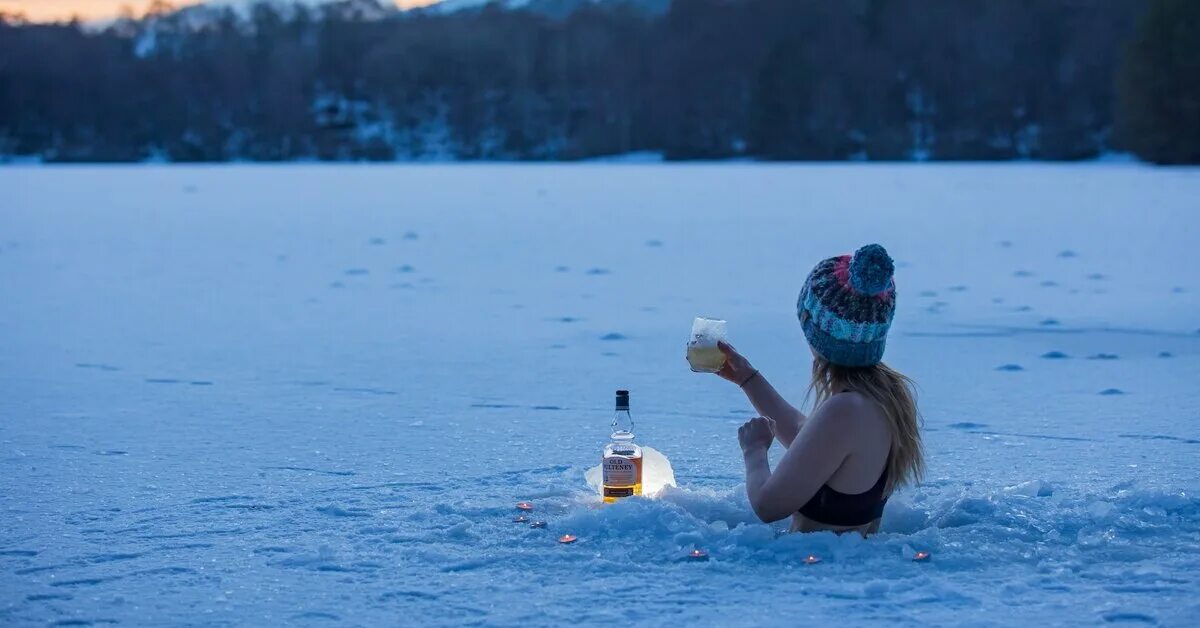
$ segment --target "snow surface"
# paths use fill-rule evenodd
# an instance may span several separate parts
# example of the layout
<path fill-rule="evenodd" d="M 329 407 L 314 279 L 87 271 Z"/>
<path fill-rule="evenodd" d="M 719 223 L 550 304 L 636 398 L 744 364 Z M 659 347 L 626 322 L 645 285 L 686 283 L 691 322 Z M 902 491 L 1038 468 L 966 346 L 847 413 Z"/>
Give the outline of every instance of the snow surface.
<path fill-rule="evenodd" d="M 1200 378 L 1200 282 L 1197 278 L 1200 171 L 1130 165 L 383 165 L 7 167 L 0 173 L 0 624 L 87 623 L 542 625 L 605 622 L 662 625 L 1146 623 L 1194 626 L 1200 618 Z M 793 310 L 800 283 L 816 260 L 882 241 L 898 261 L 899 308 L 886 359 L 919 381 L 930 472 L 924 483 L 891 499 L 878 536 L 790 535 L 755 520 L 744 496 L 735 428 L 753 413 L 735 386 L 688 370 L 683 350 L 694 315 L 725 317 L 731 339 L 788 397 L 802 399 L 809 358 Z M 601 456 L 616 388 L 630 388 L 639 441 L 668 455 L 679 487 L 602 508 L 583 475 Z M 511 522 L 519 500 L 532 501 L 545 530 Z M 683 559 L 694 546 L 710 553 L 706 563 Z"/>

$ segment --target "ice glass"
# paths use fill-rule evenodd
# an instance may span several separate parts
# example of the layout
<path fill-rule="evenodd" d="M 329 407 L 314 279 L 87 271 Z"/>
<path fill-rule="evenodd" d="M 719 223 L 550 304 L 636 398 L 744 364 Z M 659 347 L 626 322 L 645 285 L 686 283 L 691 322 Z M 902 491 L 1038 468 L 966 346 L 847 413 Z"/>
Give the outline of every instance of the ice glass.
<path fill-rule="evenodd" d="M 726 320 L 697 317 L 694 321 L 689 342 L 687 348 L 687 359 L 693 372 L 715 373 L 723 366 L 725 359 L 724 355 L 718 347 L 718 341 L 724 341 L 726 332 Z"/>

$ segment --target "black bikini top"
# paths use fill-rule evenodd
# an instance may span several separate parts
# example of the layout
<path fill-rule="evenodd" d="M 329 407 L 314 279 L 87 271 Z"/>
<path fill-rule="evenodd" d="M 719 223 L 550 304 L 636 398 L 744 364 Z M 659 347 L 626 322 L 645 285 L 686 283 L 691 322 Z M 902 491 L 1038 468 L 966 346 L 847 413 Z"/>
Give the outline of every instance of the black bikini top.
<path fill-rule="evenodd" d="M 799 513 L 810 520 L 828 525 L 841 526 L 858 526 L 867 524 L 881 517 L 887 500 L 884 491 L 888 481 L 890 462 L 890 452 L 880 477 L 874 485 L 865 492 L 856 494 L 845 494 L 831 488 L 824 483 L 817 492 L 804 506 L 799 509 Z"/>

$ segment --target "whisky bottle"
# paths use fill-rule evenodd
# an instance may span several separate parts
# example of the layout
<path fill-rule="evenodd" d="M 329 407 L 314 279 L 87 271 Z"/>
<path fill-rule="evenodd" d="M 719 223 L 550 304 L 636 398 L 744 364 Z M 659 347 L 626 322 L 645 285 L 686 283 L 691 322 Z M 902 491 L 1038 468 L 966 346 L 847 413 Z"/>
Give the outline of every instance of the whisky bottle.
<path fill-rule="evenodd" d="M 612 503 L 621 498 L 642 494 L 642 478 L 643 460 L 641 448 L 634 443 L 633 423 L 629 408 L 629 391 L 619 389 L 616 393 L 616 405 L 614 418 L 611 425 L 611 442 L 604 447 L 602 464 L 603 480 L 603 498 L 605 503 Z"/>

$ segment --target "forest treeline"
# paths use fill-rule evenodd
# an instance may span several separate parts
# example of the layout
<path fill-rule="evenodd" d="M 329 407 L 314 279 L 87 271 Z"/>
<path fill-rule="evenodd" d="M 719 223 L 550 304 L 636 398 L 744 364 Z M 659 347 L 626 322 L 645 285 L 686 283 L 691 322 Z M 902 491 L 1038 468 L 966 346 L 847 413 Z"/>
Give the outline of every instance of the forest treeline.
<path fill-rule="evenodd" d="M 556 11 L 495 6 L 455 13 L 396 11 L 370 0 L 351 0 L 318 8 L 262 2 L 246 10 L 206 7 L 175 10 L 162 4 L 143 17 L 125 17 L 100 28 L 73 23 L 34 24 L 13 15 L 0 15 L 0 155 L 58 161 L 138 161 L 478 159 L 568 160 L 649 150 L 671 159 L 862 160 L 1078 160 L 1125 149 L 1153 163 L 1200 163 L 1200 1 L 1180 0 L 678 0 L 650 11 L 634 0 L 556 4 Z"/>

